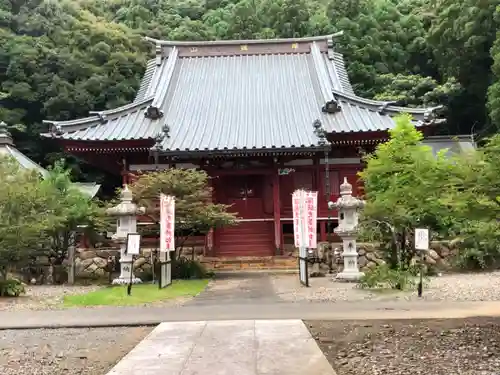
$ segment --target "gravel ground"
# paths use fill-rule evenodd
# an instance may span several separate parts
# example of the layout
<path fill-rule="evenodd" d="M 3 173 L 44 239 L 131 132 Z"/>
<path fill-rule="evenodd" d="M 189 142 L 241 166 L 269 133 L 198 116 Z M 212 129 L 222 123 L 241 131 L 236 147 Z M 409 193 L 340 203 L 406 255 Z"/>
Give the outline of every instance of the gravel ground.
<path fill-rule="evenodd" d="M 323 352 L 339 375 L 489 375 L 500 375 L 500 318 L 474 318 L 472 319 L 423 320 L 352 322 L 330 322 L 324 321 L 306 322 Z"/>
<path fill-rule="evenodd" d="M 101 288 L 101 286 L 80 286 L 58 285 L 41 285 L 39 286 L 28 286 L 26 289 L 26 294 L 17 298 L 4 298 L 0 299 L 0 311 L 40 310 L 50 310 L 59 308 L 63 300 L 64 296 L 75 294 L 84 294 Z"/>
<path fill-rule="evenodd" d="M 106 328 L 82 329 L 32 330 L 0 331 L 0 375 L 10 375 L 104 375 L 125 355 L 134 347 L 148 334 L 152 331 L 153 327 L 136 327 L 134 328 Z"/>
<path fill-rule="evenodd" d="M 417 300 L 416 291 L 405 292 L 387 291 L 369 291 L 358 288 L 356 283 L 346 283 L 333 281 L 330 274 L 323 278 L 310 278 L 310 289 L 301 286 L 297 275 L 275 275 L 272 280 L 273 286 L 280 298 L 286 301 L 309 301 L 313 302 L 330 301 L 337 301 L 390 300 Z M 485 273 L 451 274 L 430 278 L 428 285 L 424 287 L 423 299 L 438 301 L 485 301 L 500 300 L 500 272 Z"/>
<path fill-rule="evenodd" d="M 84 294 L 104 287 L 98 285 L 86 286 L 54 285 L 41 285 L 39 286 L 28 286 L 26 289 L 26 294 L 20 297 L 14 298 L 0 298 L 0 311 L 14 311 L 37 310 L 54 310 L 61 309 L 64 296 L 76 294 Z M 145 304 L 142 306 L 180 306 L 191 300 L 194 297 L 180 297 L 173 299 Z M 77 307 L 80 308 L 97 309 L 101 306 L 89 306 L 87 307 Z M 209 288 L 213 284 L 213 280 L 208 285 Z"/>

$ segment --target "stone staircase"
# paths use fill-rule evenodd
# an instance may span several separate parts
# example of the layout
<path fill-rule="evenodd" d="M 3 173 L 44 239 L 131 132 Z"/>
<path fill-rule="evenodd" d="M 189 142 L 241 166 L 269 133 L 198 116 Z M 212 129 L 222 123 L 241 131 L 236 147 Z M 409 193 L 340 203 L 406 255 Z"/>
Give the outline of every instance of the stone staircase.
<path fill-rule="evenodd" d="M 298 265 L 297 258 L 293 256 L 271 256 L 259 257 L 254 257 L 200 257 L 199 260 L 208 270 L 215 271 L 287 271 L 291 272 L 294 271 L 298 272 Z"/>

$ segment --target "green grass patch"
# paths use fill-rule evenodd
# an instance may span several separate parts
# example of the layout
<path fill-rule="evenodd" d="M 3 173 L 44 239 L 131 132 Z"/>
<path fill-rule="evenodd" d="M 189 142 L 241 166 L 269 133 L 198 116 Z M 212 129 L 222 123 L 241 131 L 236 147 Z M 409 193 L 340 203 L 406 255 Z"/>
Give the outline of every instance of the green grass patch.
<path fill-rule="evenodd" d="M 118 286 L 108 287 L 84 294 L 64 296 L 64 306 L 68 307 L 87 306 L 129 306 L 138 305 L 169 300 L 181 297 L 195 296 L 206 288 L 209 280 L 204 279 L 202 280 L 176 280 L 169 286 L 163 289 L 159 289 L 157 284 L 138 284 L 133 286 L 131 295 L 127 296 L 127 286 Z"/>

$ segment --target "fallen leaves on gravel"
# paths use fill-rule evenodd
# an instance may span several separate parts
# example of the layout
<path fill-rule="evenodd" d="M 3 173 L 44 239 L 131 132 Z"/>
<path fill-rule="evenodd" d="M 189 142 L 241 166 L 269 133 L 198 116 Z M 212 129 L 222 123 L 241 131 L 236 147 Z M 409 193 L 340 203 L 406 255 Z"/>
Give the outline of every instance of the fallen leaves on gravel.
<path fill-rule="evenodd" d="M 329 361 L 339 375 L 496 375 L 500 374 L 500 318 L 472 318 L 470 319 L 449 319 L 353 322 L 323 321 L 307 322 L 313 336 Z"/>

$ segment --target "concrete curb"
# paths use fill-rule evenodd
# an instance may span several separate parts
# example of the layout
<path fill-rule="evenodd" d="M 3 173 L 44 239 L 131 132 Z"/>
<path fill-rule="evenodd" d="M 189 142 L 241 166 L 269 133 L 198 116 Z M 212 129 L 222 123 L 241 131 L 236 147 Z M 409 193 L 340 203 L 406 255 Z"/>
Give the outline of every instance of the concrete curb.
<path fill-rule="evenodd" d="M 275 320 L 292 319 L 309 320 L 352 321 L 397 320 L 457 319 L 480 318 L 500 318 L 500 309 L 496 307 L 492 308 L 487 306 L 483 309 L 472 306 L 465 308 L 431 309 L 421 310 L 386 307 L 367 309 L 351 304 L 352 309 L 334 311 L 332 306 L 323 307 L 317 311 L 299 309 L 295 312 L 292 305 L 285 310 L 280 308 L 268 309 L 263 306 L 255 311 L 245 311 L 245 307 L 240 306 L 234 311 L 219 311 L 214 305 L 212 314 L 208 315 L 206 311 L 197 312 L 193 309 L 177 308 L 179 309 L 153 312 L 146 310 L 142 313 L 147 316 L 141 317 L 139 312 L 135 316 L 131 311 L 124 310 L 122 316 L 112 316 L 106 315 L 99 317 L 97 313 L 93 319 L 86 319 L 82 317 L 81 321 L 77 321 L 73 318 L 67 323 L 63 323 L 64 317 L 52 319 L 21 319 L 11 322 L 4 322 L 0 315 L 0 330 L 68 329 L 127 327 L 155 326 L 165 322 L 183 322 L 200 321 L 200 316 L 204 316 L 204 321 L 243 320 Z"/>
<path fill-rule="evenodd" d="M 133 322 L 117 323 L 110 322 L 85 324 L 84 322 L 81 324 L 34 324 L 16 325 L 4 326 L 0 325 L 0 331 L 9 330 L 30 330 L 53 329 L 73 329 L 96 328 L 102 328 L 139 327 L 154 327 L 164 322 L 157 320 L 150 321 Z"/>

